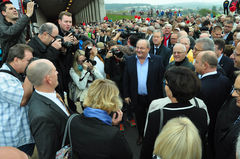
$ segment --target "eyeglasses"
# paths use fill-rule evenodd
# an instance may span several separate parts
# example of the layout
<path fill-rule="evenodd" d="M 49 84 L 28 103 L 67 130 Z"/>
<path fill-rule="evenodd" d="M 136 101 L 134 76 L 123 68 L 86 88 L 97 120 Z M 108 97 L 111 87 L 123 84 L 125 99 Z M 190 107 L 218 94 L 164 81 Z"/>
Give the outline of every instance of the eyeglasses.
<path fill-rule="evenodd" d="M 137 51 L 138 49 L 142 50 L 145 50 L 147 48 L 140 47 L 136 47 Z"/>
<path fill-rule="evenodd" d="M 194 46 L 193 50 L 198 51 L 204 51 L 199 49 L 198 49 L 195 47 Z"/>
<path fill-rule="evenodd" d="M 225 25 L 224 27 L 231 28 L 234 26 Z"/>
<path fill-rule="evenodd" d="M 50 35 L 53 39 L 57 38 L 53 36 L 49 33 L 46 34 Z"/>
<path fill-rule="evenodd" d="M 237 94 L 240 95 L 240 88 L 233 88 L 233 93 L 235 90 Z"/>
<path fill-rule="evenodd" d="M 173 54 L 181 54 L 186 52 L 175 51 L 177 52 L 173 52 Z"/>

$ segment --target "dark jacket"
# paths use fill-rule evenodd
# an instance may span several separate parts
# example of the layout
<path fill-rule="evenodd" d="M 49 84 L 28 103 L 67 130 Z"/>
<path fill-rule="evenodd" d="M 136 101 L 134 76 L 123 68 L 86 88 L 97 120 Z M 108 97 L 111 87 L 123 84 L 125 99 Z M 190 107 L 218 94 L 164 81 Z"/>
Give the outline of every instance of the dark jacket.
<path fill-rule="evenodd" d="M 56 90 L 63 98 L 63 91 L 64 93 L 63 86 L 64 86 L 63 79 L 63 67 L 64 67 L 62 63 L 59 59 L 61 52 L 53 47 L 51 46 L 47 46 L 39 39 L 37 35 L 31 39 L 28 44 L 30 46 L 34 49 L 33 56 L 39 58 L 44 58 L 49 60 L 53 63 L 56 68 L 58 72 L 58 78 L 59 84 Z"/>
<path fill-rule="evenodd" d="M 226 75 L 232 82 L 233 84 L 234 82 L 234 73 L 233 75 L 234 71 L 234 64 L 233 60 L 228 57 L 223 55 L 219 63 L 219 65 L 223 68 L 225 73 L 226 73 Z"/>
<path fill-rule="evenodd" d="M 159 52 L 156 53 L 156 55 L 160 55 L 162 59 L 164 67 L 165 67 L 169 64 L 169 60 L 171 56 L 171 49 L 168 48 L 163 45 L 165 44 L 161 44 L 161 46 L 159 48 Z M 152 46 L 149 52 L 150 54 L 154 54 L 154 46 Z"/>
<path fill-rule="evenodd" d="M 130 148 L 123 134 L 119 131 L 118 127 L 110 126 L 104 123 L 103 122 L 96 118 L 92 118 L 86 117 L 83 115 L 73 118 L 73 119 L 71 123 L 71 135 L 73 146 L 73 153 L 74 159 L 128 159 L 132 159 L 133 156 Z"/>
<path fill-rule="evenodd" d="M 204 109 L 194 106 L 190 108 L 187 107 L 192 106 L 190 102 L 185 102 L 187 103 L 171 103 L 164 106 L 163 111 L 163 123 L 162 121 L 163 127 L 167 122 L 167 121 L 173 118 L 182 116 L 187 117 L 192 121 L 199 131 L 199 133 L 202 139 L 202 141 L 205 141 L 205 136 L 207 132 L 207 113 Z M 149 114 L 147 127 L 146 128 L 146 133 L 144 138 L 142 147 L 141 151 L 141 155 L 140 158 L 143 159 L 152 159 L 152 153 L 154 148 L 154 144 L 156 139 L 160 132 L 159 133 L 160 127 L 160 111 L 159 109 Z M 177 110 L 177 108 L 183 108 L 183 110 Z M 167 108 L 171 108 L 171 111 L 170 109 L 168 110 Z"/>
<path fill-rule="evenodd" d="M 240 114 L 240 109 L 236 104 L 236 99 L 231 97 L 224 103 L 224 104 L 218 114 L 216 123 L 215 132 L 215 158 L 218 159 L 227 159 L 225 158 L 231 159 L 235 159 L 236 157 L 236 147 L 237 137 L 239 136 L 240 128 L 240 124 L 238 123 L 234 124 Z"/>
<path fill-rule="evenodd" d="M 36 143 L 37 149 L 38 151 L 39 159 L 54 159 L 57 151 L 62 148 L 61 147 L 65 127 L 68 117 L 54 102 L 47 98 L 35 92 L 34 91 L 29 102 L 29 118 L 30 128 L 33 136 Z"/>
<path fill-rule="evenodd" d="M 231 44 L 233 44 L 233 34 L 234 33 L 230 32 L 225 41 L 225 43 L 226 45 Z"/>
<path fill-rule="evenodd" d="M 161 57 L 159 56 L 154 55 L 150 54 L 149 64 L 148 69 L 147 84 L 146 82 L 149 101 L 151 101 L 155 99 L 163 97 L 163 88 L 162 84 L 163 82 L 163 78 L 165 70 L 163 66 Z M 137 61 L 136 54 L 132 56 L 128 57 L 125 63 L 124 77 L 123 80 L 123 92 L 124 98 L 129 97 L 131 98 L 131 101 L 134 106 L 137 102 L 138 90 L 138 86 L 137 67 Z"/>
<path fill-rule="evenodd" d="M 209 140 L 213 145 L 214 137 L 214 132 L 217 115 L 218 112 L 230 93 L 232 86 L 230 80 L 225 76 L 219 73 L 216 74 L 207 76 L 202 78 L 201 81 L 201 86 L 200 93 L 196 96 L 199 98 L 203 100 L 206 105 L 207 106 L 210 119 L 209 129 L 208 136 Z"/>
<path fill-rule="evenodd" d="M 193 71 L 195 71 L 195 68 L 192 63 L 190 63 L 187 57 L 182 61 L 180 62 L 176 62 L 174 61 L 170 63 L 169 64 L 166 69 L 166 70 L 174 66 L 183 66 L 188 68 L 192 70 Z"/>
<path fill-rule="evenodd" d="M 3 55 L 3 61 L 4 63 L 6 59 L 8 54 L 9 48 L 13 46 L 18 43 L 26 43 L 25 36 L 24 32 L 25 28 L 29 22 L 30 19 L 25 15 L 22 16 L 22 17 L 17 20 L 16 24 L 13 24 L 6 21 L 5 18 L 1 18 L 0 23 L 0 45 L 2 49 Z"/>

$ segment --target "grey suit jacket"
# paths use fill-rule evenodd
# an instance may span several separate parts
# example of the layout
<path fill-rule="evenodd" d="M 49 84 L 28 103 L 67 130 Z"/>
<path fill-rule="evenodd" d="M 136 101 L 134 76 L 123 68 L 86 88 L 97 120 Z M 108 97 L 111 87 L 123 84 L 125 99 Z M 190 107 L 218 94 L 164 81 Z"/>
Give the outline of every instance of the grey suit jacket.
<path fill-rule="evenodd" d="M 61 148 L 61 143 L 63 138 L 65 126 L 67 121 L 68 117 L 54 102 L 47 98 L 41 95 L 36 92 L 33 92 L 32 96 L 29 102 L 29 116 L 30 128 L 36 144 L 38 151 L 39 159 L 54 159 L 55 157 L 56 152 Z"/>

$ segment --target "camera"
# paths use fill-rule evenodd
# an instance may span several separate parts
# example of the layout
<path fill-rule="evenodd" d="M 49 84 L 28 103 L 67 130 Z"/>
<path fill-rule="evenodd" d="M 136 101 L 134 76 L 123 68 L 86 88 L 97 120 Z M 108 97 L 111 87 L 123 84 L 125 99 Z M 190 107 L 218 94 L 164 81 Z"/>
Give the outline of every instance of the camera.
<path fill-rule="evenodd" d="M 124 38 L 122 39 L 127 39 L 129 36 L 134 35 L 138 37 L 138 39 L 144 39 L 145 37 L 145 33 L 138 32 L 138 30 L 135 30 L 128 27 L 127 26 L 125 31 L 124 29 L 121 33 L 120 37 Z"/>
<path fill-rule="evenodd" d="M 58 35 L 54 38 L 59 39 L 61 39 L 62 46 L 66 48 L 72 47 L 73 45 L 73 43 L 71 42 L 65 42 L 63 37 L 59 35 Z"/>
<path fill-rule="evenodd" d="M 117 48 L 112 48 L 111 51 L 111 53 L 119 58 L 122 58 L 124 54 Z"/>
<path fill-rule="evenodd" d="M 90 52 L 92 49 L 92 47 L 91 46 L 87 46 L 85 50 L 85 53 L 86 61 L 89 62 L 94 66 L 96 65 L 96 61 L 95 60 L 91 60 L 90 57 Z"/>

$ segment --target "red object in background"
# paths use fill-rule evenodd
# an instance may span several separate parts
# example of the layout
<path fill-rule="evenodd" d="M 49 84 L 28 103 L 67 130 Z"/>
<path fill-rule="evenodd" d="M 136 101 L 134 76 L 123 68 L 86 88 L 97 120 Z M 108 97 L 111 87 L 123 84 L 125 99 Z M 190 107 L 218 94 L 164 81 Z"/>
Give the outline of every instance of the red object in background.
<path fill-rule="evenodd" d="M 2 0 L 2 2 L 6 2 L 11 0 Z"/>
<path fill-rule="evenodd" d="M 174 14 L 177 14 L 177 11 L 174 11 Z"/>
<path fill-rule="evenodd" d="M 150 20 L 149 16 L 147 19 L 146 17 L 146 21 L 150 21 Z"/>
<path fill-rule="evenodd" d="M 229 8 L 231 12 L 235 12 L 236 10 L 236 6 L 233 6 Z"/>
<path fill-rule="evenodd" d="M 87 25 L 85 24 L 87 23 L 83 22 L 83 26 Z"/>
<path fill-rule="evenodd" d="M 138 16 L 138 19 L 141 19 L 141 16 Z"/>
<path fill-rule="evenodd" d="M 188 24 L 191 22 L 188 20 L 185 22 Z"/>
<path fill-rule="evenodd" d="M 137 14 L 136 16 L 135 14 L 135 19 L 138 18 Z"/>

